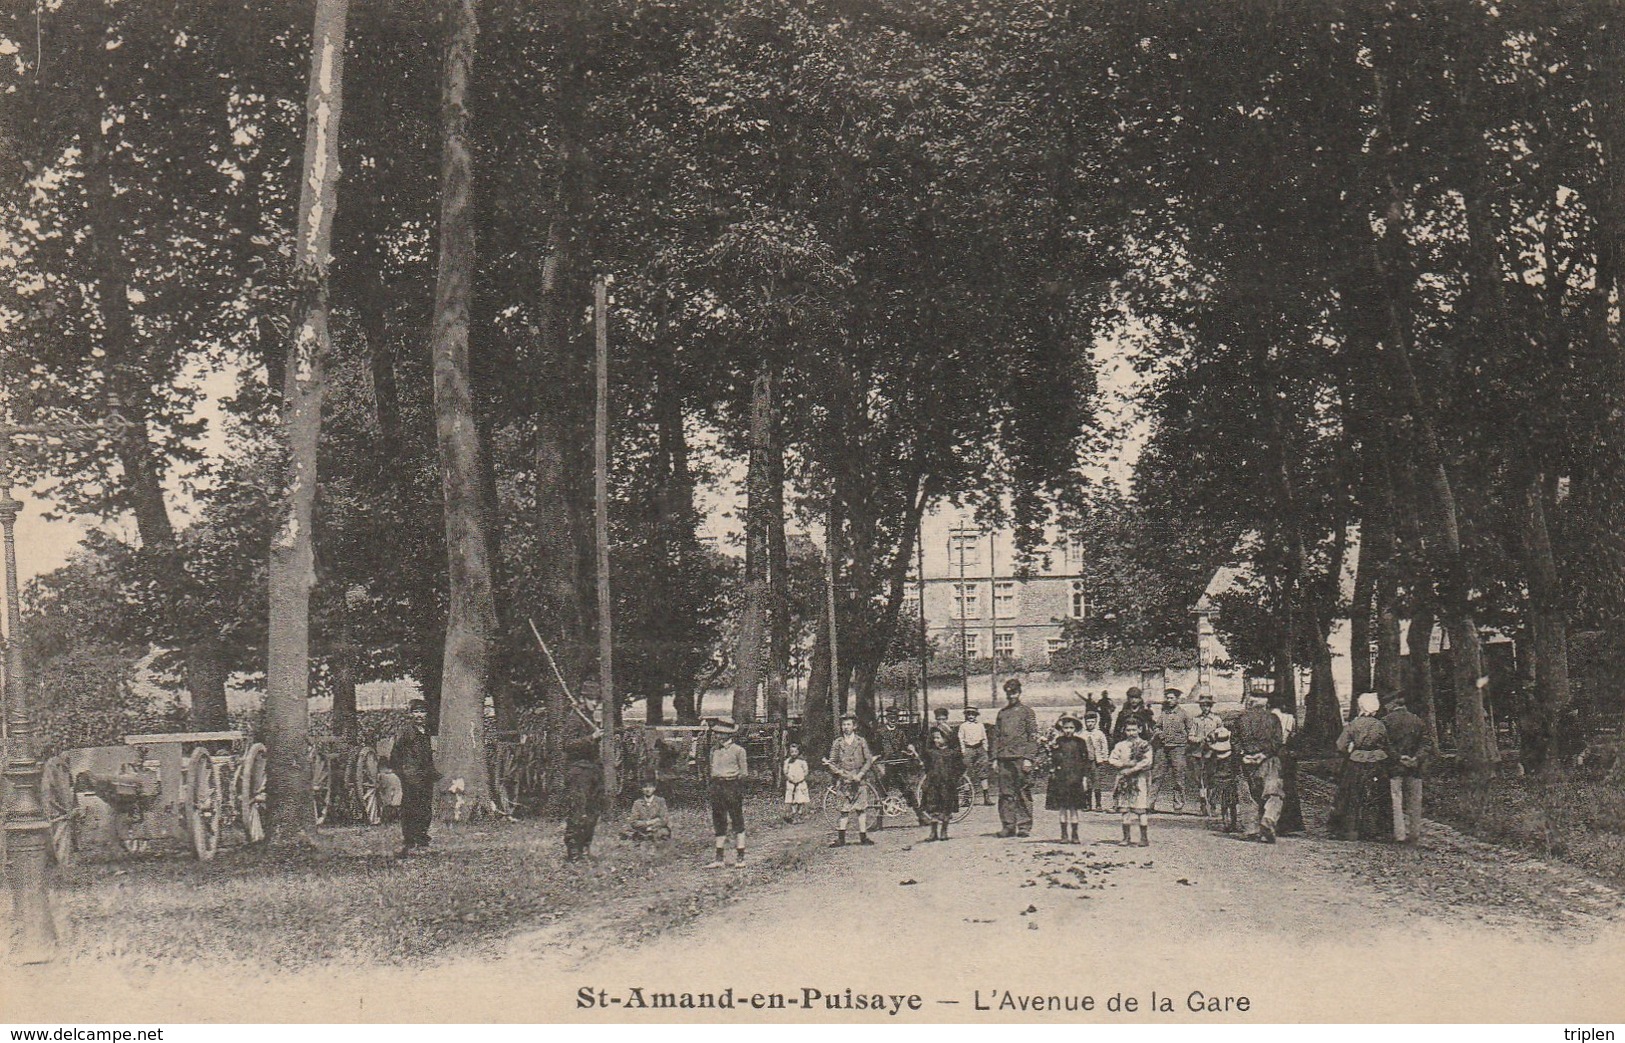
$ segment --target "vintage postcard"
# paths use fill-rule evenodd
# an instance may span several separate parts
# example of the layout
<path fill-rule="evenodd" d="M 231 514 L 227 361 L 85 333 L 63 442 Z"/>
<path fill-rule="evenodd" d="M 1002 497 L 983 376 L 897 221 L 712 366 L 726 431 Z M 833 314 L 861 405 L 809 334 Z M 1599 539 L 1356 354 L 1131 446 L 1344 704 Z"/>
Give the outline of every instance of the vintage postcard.
<path fill-rule="evenodd" d="M 0 1020 L 21 1026 L 158 1026 L 191 1023 L 1553 1023 L 1596 1041 L 1625 1017 L 1625 274 L 1625 11 L 1616 2 L 1093 3 L 1071 0 L 20 0 L 0 6 L 0 525 L 4 540 L 4 850 L 13 911 Z"/>

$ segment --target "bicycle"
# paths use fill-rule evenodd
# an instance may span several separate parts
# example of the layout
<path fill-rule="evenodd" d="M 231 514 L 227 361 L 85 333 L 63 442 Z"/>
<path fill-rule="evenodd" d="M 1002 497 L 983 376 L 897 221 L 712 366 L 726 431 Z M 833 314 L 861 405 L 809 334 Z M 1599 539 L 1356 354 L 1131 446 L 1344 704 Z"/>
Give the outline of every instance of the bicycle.
<path fill-rule="evenodd" d="M 974 802 L 976 788 L 968 773 L 961 775 L 957 790 L 958 802 L 958 809 L 949 819 L 950 823 L 957 824 L 969 816 Z M 920 806 L 923 802 L 924 777 L 923 776 L 914 783 L 914 794 L 916 806 Z"/>
<path fill-rule="evenodd" d="M 887 801 L 873 781 L 865 776 L 860 784 L 863 801 L 862 811 L 866 818 L 866 823 L 870 831 L 877 831 L 883 828 L 887 810 Z M 846 815 L 856 814 L 856 812 L 844 812 L 840 809 L 846 801 L 837 784 L 837 777 L 833 775 L 822 799 L 823 814 L 834 823 Z"/>

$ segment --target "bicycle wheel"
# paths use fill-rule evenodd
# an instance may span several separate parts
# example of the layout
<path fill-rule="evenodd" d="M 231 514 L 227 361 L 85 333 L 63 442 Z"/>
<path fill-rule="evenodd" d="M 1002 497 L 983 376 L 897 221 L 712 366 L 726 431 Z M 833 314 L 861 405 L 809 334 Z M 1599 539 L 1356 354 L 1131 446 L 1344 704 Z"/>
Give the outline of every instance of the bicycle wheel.
<path fill-rule="evenodd" d="M 970 813 L 975 797 L 975 787 L 968 774 L 961 777 L 957 791 L 958 800 L 956 812 L 950 817 L 950 822 L 955 823 L 963 821 Z"/>
<path fill-rule="evenodd" d="M 865 812 L 868 826 L 871 831 L 878 831 L 884 828 L 886 814 L 887 798 L 882 795 L 874 783 L 865 781 L 863 785 L 863 791 L 865 802 Z"/>

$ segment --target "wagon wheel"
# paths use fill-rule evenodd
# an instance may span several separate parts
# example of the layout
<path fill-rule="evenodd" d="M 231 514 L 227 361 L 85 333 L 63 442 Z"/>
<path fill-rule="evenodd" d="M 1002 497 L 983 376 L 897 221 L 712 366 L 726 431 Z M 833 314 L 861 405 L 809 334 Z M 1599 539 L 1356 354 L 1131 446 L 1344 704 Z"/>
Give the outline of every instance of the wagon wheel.
<path fill-rule="evenodd" d="M 238 768 L 235 794 L 240 822 L 249 844 L 257 844 L 266 840 L 266 821 L 268 787 L 267 750 L 263 744 L 255 743 L 248 750 Z"/>
<path fill-rule="evenodd" d="M 382 807 L 379 786 L 379 761 L 376 753 L 368 747 L 361 747 L 352 758 L 348 775 L 351 781 L 351 795 L 358 822 L 369 825 L 378 825 L 382 820 Z"/>
<path fill-rule="evenodd" d="M 314 750 L 311 755 L 312 759 L 312 794 L 316 824 L 321 825 L 327 821 L 332 803 L 332 771 L 330 762 L 326 754 L 319 750 Z"/>
<path fill-rule="evenodd" d="M 489 758 L 491 800 L 497 814 L 509 817 L 514 815 L 517 804 L 517 786 L 516 759 L 512 750 L 505 744 L 499 743 L 492 748 Z"/>
<path fill-rule="evenodd" d="M 44 766 L 42 779 L 45 810 L 49 825 L 50 852 L 56 864 L 63 867 L 71 864 L 74 851 L 76 826 L 78 814 L 77 797 L 66 762 L 60 755 L 49 759 Z"/>
<path fill-rule="evenodd" d="M 195 854 L 199 861 L 207 861 L 213 858 L 217 849 L 224 804 L 220 776 L 208 752 L 198 748 L 192 754 L 187 763 L 187 788 L 186 817 Z"/>

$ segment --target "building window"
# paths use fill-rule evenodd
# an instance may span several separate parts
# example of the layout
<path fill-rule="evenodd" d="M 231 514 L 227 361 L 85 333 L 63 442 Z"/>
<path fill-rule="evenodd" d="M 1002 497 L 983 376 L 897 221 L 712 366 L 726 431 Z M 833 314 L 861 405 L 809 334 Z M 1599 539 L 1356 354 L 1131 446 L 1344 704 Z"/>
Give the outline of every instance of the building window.
<path fill-rule="evenodd" d="M 963 635 L 963 656 L 967 659 L 974 659 L 980 657 L 980 634 L 968 633 Z"/>
<path fill-rule="evenodd" d="M 1063 638 L 1057 637 L 1051 637 L 1046 639 L 1046 650 L 1048 658 L 1052 659 L 1066 649 L 1067 643 Z"/>
<path fill-rule="evenodd" d="M 1013 659 L 1016 654 L 1016 647 L 1015 634 L 1011 632 L 997 632 L 994 636 L 994 654 L 996 658 L 1005 659 Z"/>
<path fill-rule="evenodd" d="M 979 618 L 979 603 L 978 590 L 976 584 L 954 584 L 954 618 Z"/>
<path fill-rule="evenodd" d="M 1070 543 L 1063 548 L 1063 563 L 1070 569 L 1079 569 L 1083 564 L 1083 549 L 1080 544 Z"/>
<path fill-rule="evenodd" d="M 949 542 L 950 562 L 955 567 L 980 565 L 981 536 L 977 534 L 953 535 Z"/>
<path fill-rule="evenodd" d="M 994 592 L 995 612 L 997 618 L 1015 618 L 1017 614 L 1017 583 L 1012 581 L 1001 581 L 994 584 Z"/>
<path fill-rule="evenodd" d="M 918 614 L 918 610 L 920 602 L 920 591 L 918 587 L 912 585 L 905 588 L 902 599 L 902 604 L 904 609 Z"/>
<path fill-rule="evenodd" d="M 1085 584 L 1081 581 L 1075 581 L 1071 584 L 1070 605 L 1070 615 L 1074 618 L 1085 618 L 1088 613 L 1088 607 Z"/>

